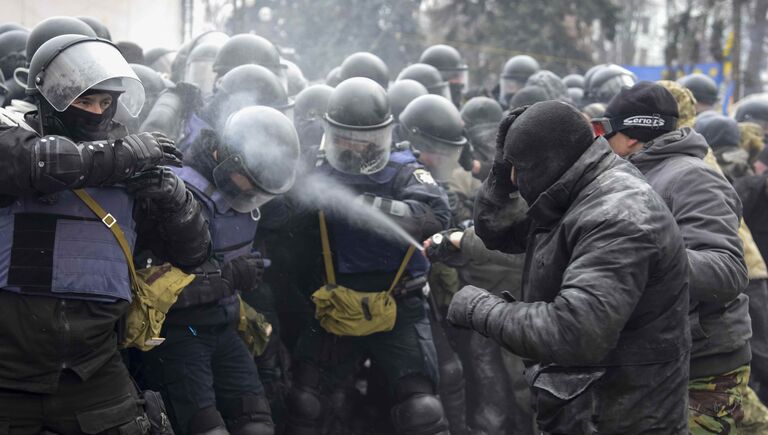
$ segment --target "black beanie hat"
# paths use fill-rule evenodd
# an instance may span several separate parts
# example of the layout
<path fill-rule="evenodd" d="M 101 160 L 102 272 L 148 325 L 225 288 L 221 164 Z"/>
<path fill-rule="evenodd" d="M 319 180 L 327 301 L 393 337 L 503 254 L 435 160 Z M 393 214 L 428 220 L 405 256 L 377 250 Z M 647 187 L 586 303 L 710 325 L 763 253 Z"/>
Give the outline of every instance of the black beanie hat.
<path fill-rule="evenodd" d="M 694 127 L 696 131 L 703 135 L 709 145 L 714 151 L 722 148 L 737 147 L 739 146 L 741 134 L 738 124 L 734 119 L 718 114 L 712 114 L 707 116 L 697 118 Z"/>
<path fill-rule="evenodd" d="M 579 111 L 571 105 L 557 101 L 547 101 L 534 104 L 517 117 L 505 133 L 504 140 L 504 159 L 516 168 L 518 190 L 522 196 L 530 205 L 564 174 L 594 142 L 594 134 L 590 125 Z"/>
<path fill-rule="evenodd" d="M 664 87 L 655 83 L 647 81 L 642 81 L 629 88 L 623 89 L 611 100 L 606 109 L 604 117 L 612 119 L 612 123 L 622 126 L 617 130 L 629 137 L 644 142 L 648 142 L 676 128 L 677 119 L 679 115 L 678 106 L 674 96 Z M 642 124 L 650 117 L 655 117 L 648 124 Z M 628 126 L 629 123 L 637 126 Z"/>

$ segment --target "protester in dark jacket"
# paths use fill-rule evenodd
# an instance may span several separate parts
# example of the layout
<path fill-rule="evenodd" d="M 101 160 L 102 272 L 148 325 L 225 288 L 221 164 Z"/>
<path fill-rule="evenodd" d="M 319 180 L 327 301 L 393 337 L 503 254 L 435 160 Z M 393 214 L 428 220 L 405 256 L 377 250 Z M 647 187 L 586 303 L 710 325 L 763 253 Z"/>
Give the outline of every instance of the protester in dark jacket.
<path fill-rule="evenodd" d="M 494 296 L 474 287 L 465 287 L 453 298 L 448 319 L 456 325 L 471 328 L 498 341 L 509 350 L 529 360 L 527 376 L 533 392 L 539 426 L 546 433 L 590 434 L 687 433 L 687 382 L 690 333 L 686 317 L 689 296 L 687 289 L 688 265 L 681 236 L 666 205 L 633 167 L 612 153 L 605 139 L 594 140 L 588 124 L 576 109 L 560 102 L 544 102 L 513 112 L 500 126 L 495 163 L 479 195 L 475 213 L 475 231 L 488 247 L 510 253 L 526 251 L 526 265 L 522 292 L 524 303 Z M 523 200 L 532 206 L 527 212 Z"/>
<path fill-rule="evenodd" d="M 623 90 L 608 104 L 603 125 L 611 124 L 611 131 L 605 131 L 613 150 L 637 167 L 664 200 L 674 216 L 684 238 L 691 272 L 690 279 L 691 309 L 689 316 L 693 341 L 691 356 L 690 406 L 691 412 L 689 423 L 692 433 L 705 433 L 704 427 L 717 427 L 717 433 L 730 433 L 741 418 L 741 389 L 749 379 L 750 343 L 751 329 L 747 298 L 742 292 L 748 281 L 742 243 L 738 235 L 741 207 L 737 194 L 727 181 L 702 160 L 709 149 L 705 138 L 689 128 L 675 129 L 678 113 L 677 104 L 671 93 L 659 85 L 643 81 L 630 89 Z"/>

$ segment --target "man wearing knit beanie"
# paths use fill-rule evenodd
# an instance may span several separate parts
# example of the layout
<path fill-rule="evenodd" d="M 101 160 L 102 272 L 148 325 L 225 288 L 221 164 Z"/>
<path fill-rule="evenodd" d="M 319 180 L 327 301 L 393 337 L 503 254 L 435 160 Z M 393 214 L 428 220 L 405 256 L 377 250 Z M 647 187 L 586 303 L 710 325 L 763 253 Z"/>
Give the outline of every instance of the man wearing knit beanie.
<path fill-rule="evenodd" d="M 743 247 L 738 235 L 741 207 L 737 194 L 728 182 L 702 160 L 708 151 L 707 141 L 690 127 L 675 129 L 674 121 L 678 114 L 674 97 L 661 85 L 642 81 L 633 87 L 621 91 L 607 106 L 605 118 L 593 119 L 593 127 L 607 138 L 614 151 L 636 166 L 665 201 L 675 218 L 685 241 L 690 272 L 691 309 L 689 316 L 693 339 L 690 366 L 689 399 L 689 426 L 692 434 L 716 433 L 725 434 L 732 433 L 742 418 L 741 393 L 749 379 L 751 354 L 749 343 L 751 329 L 747 298 L 742 292 L 749 281 L 743 254 Z"/>
<path fill-rule="evenodd" d="M 687 434 L 687 390 L 690 332 L 688 325 L 688 262 L 682 238 L 665 203 L 630 164 L 615 155 L 604 138 L 595 139 L 588 123 L 578 110 L 564 102 L 548 101 L 513 110 L 500 126 L 497 137 L 497 151 L 491 171 L 478 195 L 475 212 L 475 233 L 489 249 L 526 254 L 521 302 L 507 294 L 502 298 L 470 285 L 453 296 L 447 318 L 454 326 L 471 328 L 527 360 L 526 378 L 533 394 L 539 428 L 545 433 L 570 434 L 632 434 L 647 433 Z"/>

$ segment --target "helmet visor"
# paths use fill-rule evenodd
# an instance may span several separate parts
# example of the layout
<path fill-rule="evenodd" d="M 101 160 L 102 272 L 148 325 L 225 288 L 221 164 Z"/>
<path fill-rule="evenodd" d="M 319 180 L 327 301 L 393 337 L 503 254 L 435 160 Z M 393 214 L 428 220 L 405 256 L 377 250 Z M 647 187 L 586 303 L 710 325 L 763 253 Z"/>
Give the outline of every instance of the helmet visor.
<path fill-rule="evenodd" d="M 449 82 L 449 84 L 459 88 L 465 93 L 469 82 L 469 73 L 468 69 L 454 69 L 452 70 L 444 70 L 440 71 L 443 79 Z"/>
<path fill-rule="evenodd" d="M 176 56 L 176 52 L 170 52 L 161 56 L 150 65 L 148 66 L 151 68 L 167 77 L 171 72 L 171 68 L 174 60 Z"/>
<path fill-rule="evenodd" d="M 393 123 L 377 130 L 353 130 L 340 128 L 326 121 L 325 126 L 325 134 L 323 140 L 323 146 L 327 159 L 332 167 L 342 172 L 350 174 L 373 174 L 384 168 L 388 162 L 391 149 Z"/>
<path fill-rule="evenodd" d="M 206 99 L 212 95 L 216 76 L 215 72 L 213 70 L 214 59 L 208 59 L 204 60 L 199 60 L 191 62 L 187 65 L 185 72 L 185 77 L 184 81 L 195 84 L 200 88 L 203 98 Z"/>
<path fill-rule="evenodd" d="M 506 101 L 523 87 L 524 83 L 516 79 L 512 78 L 508 78 L 502 77 L 499 82 L 500 88 L 500 100 Z"/>
<path fill-rule="evenodd" d="M 213 173 L 214 183 L 222 194 L 236 211 L 243 213 L 251 212 L 271 199 L 276 195 L 260 188 L 245 167 L 243 159 L 240 155 L 232 155 L 214 168 Z"/>
<path fill-rule="evenodd" d="M 429 93 L 432 94 L 441 96 L 451 101 L 451 91 L 447 81 L 440 84 L 429 88 L 428 89 Z"/>
<path fill-rule="evenodd" d="M 85 92 L 100 83 L 112 79 L 121 79 L 123 92 L 120 101 L 132 116 L 137 116 L 142 108 L 145 98 L 143 85 L 117 49 L 110 44 L 94 40 L 77 43 L 68 47 L 59 53 L 37 76 L 28 80 L 34 80 L 36 87 L 42 95 L 57 111 L 62 112 L 77 98 Z"/>
<path fill-rule="evenodd" d="M 607 103 L 625 87 L 632 87 L 636 82 L 631 76 L 622 74 L 611 78 L 599 86 L 595 94 L 597 101 Z"/>

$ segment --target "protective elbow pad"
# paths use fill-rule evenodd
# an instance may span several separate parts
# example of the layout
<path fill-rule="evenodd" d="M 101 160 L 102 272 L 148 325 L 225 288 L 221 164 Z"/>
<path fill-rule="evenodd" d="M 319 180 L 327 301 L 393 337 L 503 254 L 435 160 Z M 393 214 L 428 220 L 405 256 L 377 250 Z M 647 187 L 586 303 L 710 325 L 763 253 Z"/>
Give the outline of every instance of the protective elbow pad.
<path fill-rule="evenodd" d="M 32 177 L 32 184 L 35 189 L 43 193 L 51 193 L 82 186 L 87 176 L 87 166 L 82 154 L 82 147 L 64 136 L 47 136 L 38 139 L 33 148 L 31 161 L 33 166 L 31 171 Z"/>

